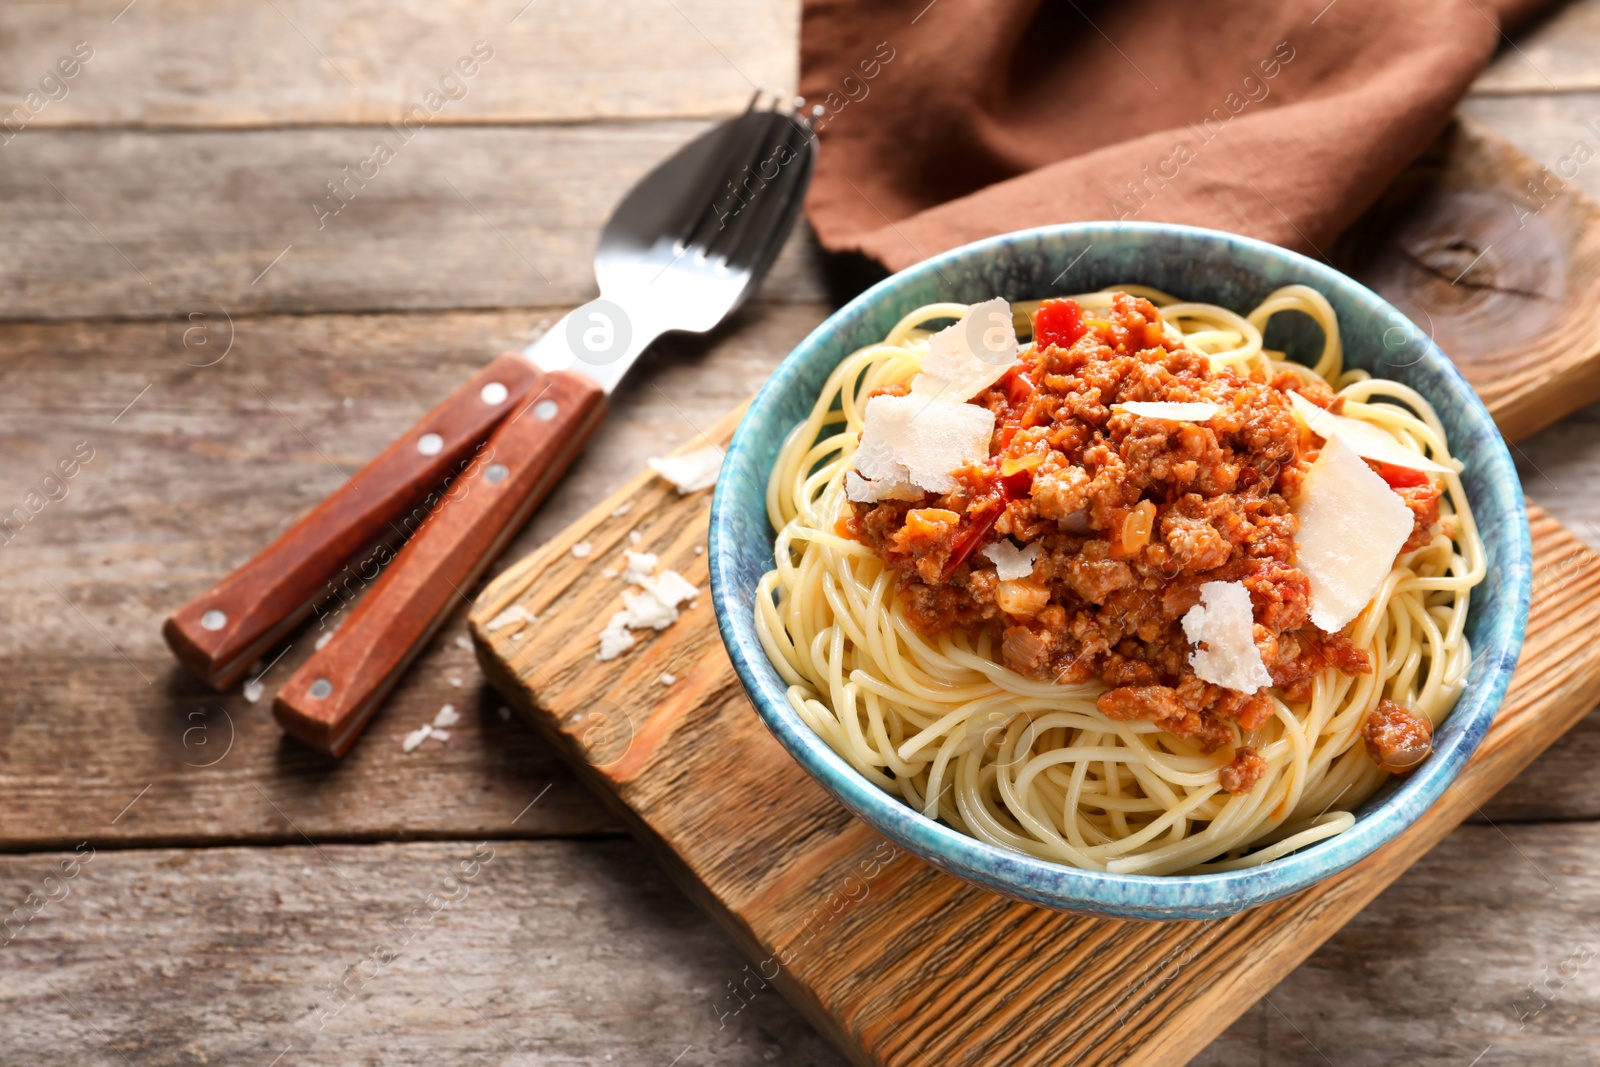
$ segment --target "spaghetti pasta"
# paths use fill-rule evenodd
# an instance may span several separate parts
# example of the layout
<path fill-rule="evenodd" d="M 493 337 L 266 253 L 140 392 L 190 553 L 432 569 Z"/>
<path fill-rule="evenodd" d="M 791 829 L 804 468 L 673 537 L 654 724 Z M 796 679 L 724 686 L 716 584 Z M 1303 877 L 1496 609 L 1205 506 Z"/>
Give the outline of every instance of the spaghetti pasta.
<path fill-rule="evenodd" d="M 934 325 L 961 318 L 967 305 L 936 303 L 908 313 L 883 340 L 848 355 L 829 377 L 809 415 L 786 438 L 767 485 L 767 509 L 776 534 L 774 568 L 760 580 L 755 628 L 798 716 L 859 773 L 924 814 L 995 846 L 1086 869 L 1141 874 L 1218 871 L 1263 863 L 1350 828 L 1354 809 L 1387 778 L 1362 743 L 1362 725 L 1382 700 L 1394 701 L 1435 727 L 1448 715 L 1465 684 L 1471 654 L 1464 634 L 1470 590 L 1485 574 L 1485 554 L 1439 419 L 1427 400 L 1405 385 L 1345 368 L 1336 314 L 1321 293 L 1302 285 L 1280 288 L 1247 315 L 1128 284 L 1074 298 L 1088 314 L 1111 306 L 1116 292 L 1151 300 L 1171 341 L 1205 356 L 1211 367 L 1323 381 L 1343 399 L 1342 414 L 1382 429 L 1402 445 L 1446 465 L 1439 521 L 1426 543 L 1401 553 L 1377 594 L 1343 634 L 1371 663 L 1367 674 L 1327 667 L 1306 684 L 1306 700 L 1272 688 L 1266 722 L 1239 735 L 1261 761 L 1252 788 L 1231 794 L 1219 779 L 1232 755 L 1162 729 L 1156 722 L 1110 718 L 1096 704 L 1108 686 L 1098 678 L 1065 682 L 1031 678 L 1005 664 L 992 632 L 978 628 L 930 632 L 915 625 L 899 593 L 900 577 L 871 546 L 841 531 L 839 520 L 849 509 L 844 476 L 853 469 L 869 397 L 887 388 L 908 386 L 921 370 Z M 1323 329 L 1324 346 L 1313 367 L 1302 366 L 1262 346 L 1269 319 L 1283 312 L 1303 312 Z M 1030 330 L 1036 303 L 1011 306 L 1019 332 Z"/>

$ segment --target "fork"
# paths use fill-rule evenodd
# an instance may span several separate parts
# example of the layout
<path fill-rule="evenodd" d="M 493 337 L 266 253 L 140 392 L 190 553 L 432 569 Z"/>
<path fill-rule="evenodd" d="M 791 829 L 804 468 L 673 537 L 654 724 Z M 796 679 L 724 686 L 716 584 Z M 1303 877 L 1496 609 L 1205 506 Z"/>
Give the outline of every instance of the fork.
<path fill-rule="evenodd" d="M 296 671 L 277 694 L 273 712 L 287 731 L 319 750 L 342 756 L 421 649 L 579 453 L 606 411 L 606 398 L 653 340 L 668 331 L 704 332 L 716 326 L 747 299 L 771 265 L 796 219 L 814 166 L 815 140 L 808 122 L 783 105 L 759 111 L 759 90 L 745 113 L 713 129 L 658 166 L 625 197 L 602 232 L 594 267 L 602 296 L 571 312 L 522 353 L 502 356 L 463 389 L 504 406 L 503 421 L 477 449 L 454 447 L 455 486 L 403 541 L 391 564 L 327 643 Z M 203 596 L 173 617 L 200 620 L 209 606 Z M 432 433 L 427 418 L 397 448 Z"/>

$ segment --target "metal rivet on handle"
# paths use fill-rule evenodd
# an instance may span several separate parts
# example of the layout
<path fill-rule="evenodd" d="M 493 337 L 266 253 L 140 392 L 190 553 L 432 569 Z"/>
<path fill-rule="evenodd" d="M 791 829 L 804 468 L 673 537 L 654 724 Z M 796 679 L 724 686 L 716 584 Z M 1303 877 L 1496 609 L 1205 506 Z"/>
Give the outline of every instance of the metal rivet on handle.
<path fill-rule="evenodd" d="M 428 433 L 423 435 L 418 439 L 417 448 L 420 454 L 427 456 L 437 455 L 442 449 L 443 441 L 441 436 L 436 433 Z"/>
<path fill-rule="evenodd" d="M 309 690 L 309 694 L 312 698 L 321 699 L 328 697 L 331 693 L 333 688 L 331 682 L 326 678 L 319 678 L 314 681 Z"/>
<path fill-rule="evenodd" d="M 481 389 L 480 396 L 483 402 L 490 405 L 496 405 L 505 401 L 509 394 L 507 386 L 499 382 L 490 382 Z"/>
<path fill-rule="evenodd" d="M 203 628 L 209 631 L 216 631 L 221 629 L 227 624 L 227 615 L 219 609 L 212 609 L 205 612 L 201 617 L 200 623 Z"/>
<path fill-rule="evenodd" d="M 538 402 L 533 409 L 534 416 L 541 421 L 550 421 L 554 419 L 560 410 L 558 404 L 552 400 L 546 399 Z"/>
<path fill-rule="evenodd" d="M 485 480 L 490 484 L 497 484 L 503 481 L 508 476 L 509 472 L 508 468 L 502 464 L 492 464 L 485 469 Z"/>

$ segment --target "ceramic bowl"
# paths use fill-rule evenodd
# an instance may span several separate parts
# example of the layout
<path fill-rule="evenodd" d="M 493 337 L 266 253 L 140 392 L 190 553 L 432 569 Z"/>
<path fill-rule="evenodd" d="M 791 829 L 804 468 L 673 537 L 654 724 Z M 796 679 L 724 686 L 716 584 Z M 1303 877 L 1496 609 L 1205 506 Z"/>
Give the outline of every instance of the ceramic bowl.
<path fill-rule="evenodd" d="M 1217 918 L 1294 893 L 1349 867 L 1398 836 L 1442 795 L 1481 741 L 1501 704 L 1523 639 L 1530 597 L 1531 551 L 1523 498 L 1511 459 L 1487 410 L 1451 362 L 1429 338 L 1375 293 L 1320 262 L 1263 242 L 1200 228 L 1144 223 L 1082 223 L 1020 231 L 957 248 L 879 282 L 831 316 L 788 356 L 758 394 L 732 440 L 714 495 L 709 542 L 712 593 L 721 636 L 756 711 L 786 750 L 842 805 L 924 861 L 993 891 L 1051 908 L 1112 916 L 1162 920 Z M 1303 282 L 1326 295 L 1339 316 L 1348 365 L 1406 383 L 1430 400 L 1443 420 L 1454 455 L 1465 461 L 1464 485 L 1488 552 L 1488 578 L 1473 592 L 1467 632 L 1474 654 L 1466 691 L 1435 737 L 1435 754 L 1409 777 L 1394 779 L 1361 807 L 1349 831 L 1257 867 L 1224 873 L 1158 876 L 1110 874 L 1077 869 L 991 846 L 926 817 L 870 784 L 801 721 L 784 699 L 785 686 L 762 650 L 752 622 L 756 582 L 772 565 L 774 534 L 766 515 L 763 492 L 781 442 L 812 406 L 827 376 L 848 353 L 883 336 L 909 310 L 936 301 L 975 302 L 998 295 L 1014 301 L 1080 292 L 1124 282 L 1149 285 L 1179 296 L 1246 311 L 1279 286 Z M 1304 316 L 1279 316 L 1268 331 L 1268 344 L 1306 362 L 1317 353 L 1321 336 Z"/>

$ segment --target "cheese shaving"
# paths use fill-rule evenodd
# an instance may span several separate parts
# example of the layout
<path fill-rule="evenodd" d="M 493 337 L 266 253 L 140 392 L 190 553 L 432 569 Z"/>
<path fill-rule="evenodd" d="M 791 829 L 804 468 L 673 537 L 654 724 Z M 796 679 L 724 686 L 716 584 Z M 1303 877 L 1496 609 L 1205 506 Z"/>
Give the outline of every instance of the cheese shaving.
<path fill-rule="evenodd" d="M 1189 656 L 1189 663 L 1196 676 L 1205 681 L 1244 693 L 1254 693 L 1273 684 L 1253 636 L 1254 616 L 1250 593 L 1243 583 L 1212 581 L 1200 586 L 1201 602 L 1190 609 L 1181 620 L 1185 635 L 1194 647 Z"/>
<path fill-rule="evenodd" d="M 1181 421 L 1201 423 L 1208 421 L 1217 415 L 1222 407 L 1212 402 L 1131 401 L 1112 405 L 1112 410 L 1121 411 L 1141 417 L 1170 421 Z"/>
<path fill-rule="evenodd" d="M 1042 546 L 1039 542 L 1034 542 L 1020 549 L 1008 539 L 1003 539 L 984 548 L 981 553 L 995 564 L 997 577 L 1003 580 L 1013 580 L 1027 578 L 1033 573 L 1034 567 Z"/>
<path fill-rule="evenodd" d="M 652 457 L 647 460 L 649 466 L 665 479 L 674 484 L 680 494 L 686 494 L 710 487 L 715 484 L 724 456 L 724 451 L 714 445 L 688 453 L 661 458 Z"/>
<path fill-rule="evenodd" d="M 513 633 L 534 620 L 534 616 L 529 613 L 522 605 L 514 604 L 503 611 L 490 620 L 484 627 L 488 632 L 493 633 L 510 628 Z"/>
<path fill-rule="evenodd" d="M 1361 457 L 1389 465 L 1435 473 L 1455 473 L 1459 468 L 1444 465 L 1401 443 L 1381 427 L 1365 421 L 1336 414 L 1319 407 L 1299 393 L 1290 393 L 1294 413 L 1310 430 L 1325 439 L 1340 438 Z"/>
<path fill-rule="evenodd" d="M 429 724 L 425 724 L 406 735 L 402 743 L 402 748 L 405 753 L 412 753 L 432 732 L 433 727 Z"/>
<path fill-rule="evenodd" d="M 446 728 L 456 725 L 460 720 L 460 715 L 453 705 L 445 703 L 435 717 L 432 724 L 435 728 Z"/>
<path fill-rule="evenodd" d="M 955 402 L 968 400 L 999 380 L 1017 361 L 1020 346 L 1016 337 L 1011 309 L 1005 300 L 997 297 L 971 306 L 955 324 L 929 337 L 929 351 L 922 363 L 922 372 L 912 383 L 911 391 L 915 395 Z"/>
<path fill-rule="evenodd" d="M 1413 528 L 1413 513 L 1383 479 L 1340 436 L 1330 437 L 1304 479 L 1303 491 L 1292 507 L 1299 523 L 1294 565 L 1309 577 L 1311 589 L 1310 621 L 1327 633 L 1338 632 L 1356 618 L 1378 592 Z"/>
<path fill-rule="evenodd" d="M 571 549 L 571 553 L 573 557 L 580 559 L 588 557 L 593 551 L 592 545 L 586 541 L 581 541 L 574 544 Z"/>
<path fill-rule="evenodd" d="M 602 661 L 614 660 L 637 642 L 632 630 L 664 630 L 679 618 L 679 605 L 697 596 L 699 589 L 674 570 L 666 569 L 653 574 L 659 559 L 655 554 L 627 551 L 624 577 L 630 583 L 639 587 L 638 591 L 628 590 L 623 593 L 623 609 L 614 613 L 600 632 L 600 648 L 596 658 Z"/>
<path fill-rule="evenodd" d="M 987 457 L 994 424 L 993 413 L 977 405 L 913 396 L 880 395 L 872 398 L 866 406 L 862 438 L 855 457 L 855 470 L 846 474 L 846 494 L 851 500 L 918 499 L 926 492 L 948 493 L 958 486 L 951 472 Z"/>

